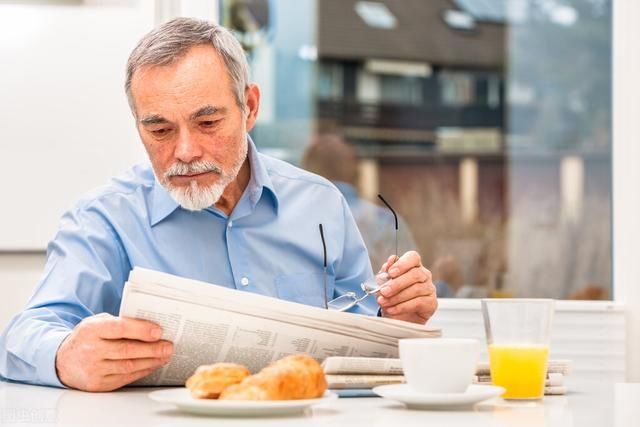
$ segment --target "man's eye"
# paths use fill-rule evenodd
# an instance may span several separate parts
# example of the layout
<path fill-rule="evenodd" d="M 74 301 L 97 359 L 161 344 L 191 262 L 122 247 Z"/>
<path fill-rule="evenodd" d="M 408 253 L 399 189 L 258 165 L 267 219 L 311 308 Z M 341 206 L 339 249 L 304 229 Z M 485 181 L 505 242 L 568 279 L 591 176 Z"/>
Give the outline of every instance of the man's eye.
<path fill-rule="evenodd" d="M 166 128 L 163 128 L 159 129 L 151 130 L 151 133 L 156 136 L 163 136 L 170 132 L 170 129 Z"/>
<path fill-rule="evenodd" d="M 219 121 L 220 120 L 203 120 L 205 121 L 200 121 L 199 124 L 204 127 L 212 127 L 216 125 Z"/>

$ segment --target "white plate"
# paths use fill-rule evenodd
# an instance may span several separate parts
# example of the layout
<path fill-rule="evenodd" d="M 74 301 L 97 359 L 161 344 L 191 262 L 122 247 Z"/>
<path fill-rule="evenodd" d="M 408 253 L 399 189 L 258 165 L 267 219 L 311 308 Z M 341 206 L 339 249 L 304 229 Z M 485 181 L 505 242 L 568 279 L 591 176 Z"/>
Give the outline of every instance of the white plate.
<path fill-rule="evenodd" d="M 323 397 L 314 399 L 270 401 L 250 401 L 228 400 L 200 399 L 192 397 L 187 388 L 174 388 L 173 389 L 161 390 L 148 393 L 151 399 L 159 402 L 173 404 L 183 411 L 196 414 L 220 416 L 250 417 L 299 414 L 312 405 L 329 401 L 338 398 L 336 394 L 326 391 Z"/>
<path fill-rule="evenodd" d="M 491 385 L 470 385 L 464 393 L 420 393 L 413 390 L 406 384 L 396 384 L 374 387 L 373 391 L 380 396 L 389 399 L 395 400 L 404 403 L 409 409 L 448 409 L 454 407 L 462 407 L 471 405 L 500 395 L 505 392 L 505 388 Z"/>

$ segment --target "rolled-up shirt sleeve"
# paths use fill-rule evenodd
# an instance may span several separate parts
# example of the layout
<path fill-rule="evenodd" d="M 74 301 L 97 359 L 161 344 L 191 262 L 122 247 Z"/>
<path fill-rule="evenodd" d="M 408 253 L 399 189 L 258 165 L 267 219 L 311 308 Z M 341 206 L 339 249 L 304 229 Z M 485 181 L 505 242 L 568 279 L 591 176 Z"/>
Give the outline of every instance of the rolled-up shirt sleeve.
<path fill-rule="evenodd" d="M 123 286 L 130 267 L 116 233 L 100 212 L 88 206 L 67 213 L 63 216 L 58 233 L 48 246 L 45 270 L 36 289 L 24 310 L 13 318 L 0 337 L 0 375 L 7 379 L 36 384 L 64 387 L 57 377 L 55 365 L 56 353 L 63 340 L 82 319 L 97 313 L 106 312 L 117 315 L 121 299 Z"/>

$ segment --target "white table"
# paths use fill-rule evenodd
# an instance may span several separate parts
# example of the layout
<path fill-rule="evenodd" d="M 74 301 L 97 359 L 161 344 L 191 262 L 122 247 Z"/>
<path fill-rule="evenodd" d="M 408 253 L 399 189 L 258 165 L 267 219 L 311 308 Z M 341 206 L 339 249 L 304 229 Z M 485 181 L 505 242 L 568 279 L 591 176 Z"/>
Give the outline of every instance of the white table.
<path fill-rule="evenodd" d="M 210 418 L 184 414 L 167 405 L 151 401 L 146 394 L 158 388 L 130 388 L 108 393 L 91 393 L 3 382 L 0 381 L 0 426 L 126 426 L 202 426 L 225 425 L 295 426 L 402 427 L 418 426 L 425 427 L 464 427 L 509 426 L 616 427 L 640 427 L 640 384 L 615 384 L 597 383 L 570 384 L 570 393 L 566 396 L 547 397 L 541 402 L 511 403 L 498 398 L 481 403 L 470 409 L 454 411 L 417 411 L 404 409 L 402 404 L 377 398 L 342 399 L 314 407 L 303 415 L 290 417 L 258 418 Z"/>

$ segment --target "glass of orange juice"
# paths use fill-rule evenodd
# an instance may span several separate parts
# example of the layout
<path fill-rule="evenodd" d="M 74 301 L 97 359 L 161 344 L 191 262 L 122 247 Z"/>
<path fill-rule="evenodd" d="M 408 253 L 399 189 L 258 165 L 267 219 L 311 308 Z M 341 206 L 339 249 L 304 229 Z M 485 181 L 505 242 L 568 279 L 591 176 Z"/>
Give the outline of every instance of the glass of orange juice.
<path fill-rule="evenodd" d="M 554 301 L 550 299 L 483 299 L 482 310 L 488 347 L 490 370 L 492 383 L 507 389 L 502 397 L 506 399 L 541 399 L 544 394 L 552 319 L 554 310 Z"/>

